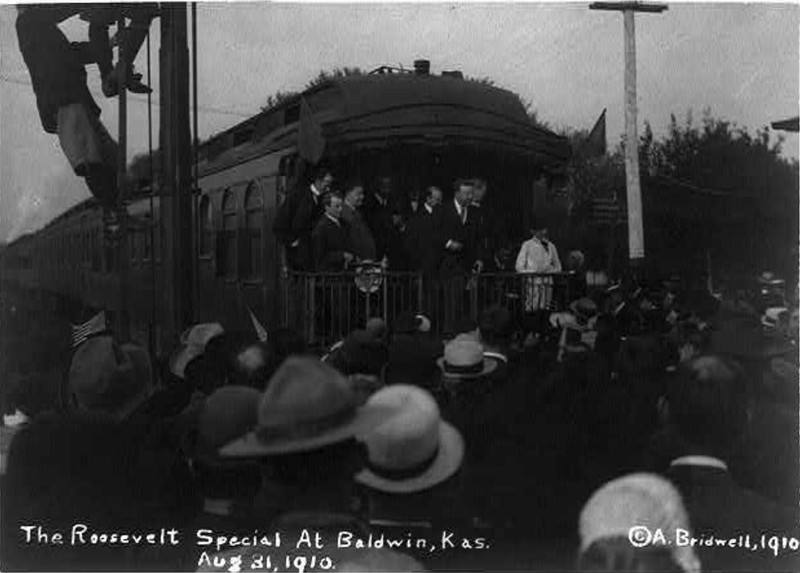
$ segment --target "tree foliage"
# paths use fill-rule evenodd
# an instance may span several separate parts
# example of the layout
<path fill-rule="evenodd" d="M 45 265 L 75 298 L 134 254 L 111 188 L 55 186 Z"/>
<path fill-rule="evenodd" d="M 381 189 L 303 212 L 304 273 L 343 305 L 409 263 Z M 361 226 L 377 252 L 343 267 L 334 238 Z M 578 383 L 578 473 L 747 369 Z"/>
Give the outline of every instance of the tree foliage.
<path fill-rule="evenodd" d="M 654 139 L 648 123 L 640 147 L 640 160 L 642 172 L 650 175 L 689 184 L 706 191 L 761 198 L 767 201 L 772 201 L 798 197 L 798 164 L 796 160 L 790 161 L 781 156 L 782 136 L 771 144 L 769 129 L 764 127 L 751 134 L 747 129 L 725 120 L 713 117 L 707 108 L 699 125 L 694 123 L 691 111 L 687 113 L 685 121 L 681 124 L 672 114 L 667 135 L 659 140 Z"/>

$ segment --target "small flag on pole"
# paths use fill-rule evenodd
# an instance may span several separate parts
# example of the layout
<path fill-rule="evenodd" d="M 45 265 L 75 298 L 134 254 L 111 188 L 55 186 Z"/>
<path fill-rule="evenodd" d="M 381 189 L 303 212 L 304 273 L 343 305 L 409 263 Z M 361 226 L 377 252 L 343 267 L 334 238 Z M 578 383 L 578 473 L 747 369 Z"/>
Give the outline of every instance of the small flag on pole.
<path fill-rule="evenodd" d="M 106 332 L 107 326 L 105 312 L 101 311 L 84 323 L 79 325 L 72 325 L 72 349 L 77 347 L 91 337 Z"/>
<path fill-rule="evenodd" d="M 583 154 L 587 157 L 596 157 L 605 155 L 607 150 L 606 135 L 606 109 L 604 109 L 592 129 L 589 135 L 582 146 Z"/>
<path fill-rule="evenodd" d="M 268 335 L 266 330 L 263 326 L 258 320 L 252 311 L 248 306 L 248 311 L 250 318 L 259 340 L 262 342 L 266 342 L 268 338 Z"/>

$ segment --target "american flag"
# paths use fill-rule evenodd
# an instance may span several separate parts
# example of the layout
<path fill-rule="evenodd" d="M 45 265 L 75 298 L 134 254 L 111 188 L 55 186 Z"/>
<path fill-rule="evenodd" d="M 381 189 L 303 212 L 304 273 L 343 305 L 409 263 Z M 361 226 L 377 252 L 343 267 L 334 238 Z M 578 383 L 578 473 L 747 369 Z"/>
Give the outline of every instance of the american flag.
<path fill-rule="evenodd" d="M 90 337 L 94 335 L 99 334 L 107 330 L 105 312 L 101 311 L 84 323 L 79 325 L 72 325 L 72 348 L 76 348 Z"/>

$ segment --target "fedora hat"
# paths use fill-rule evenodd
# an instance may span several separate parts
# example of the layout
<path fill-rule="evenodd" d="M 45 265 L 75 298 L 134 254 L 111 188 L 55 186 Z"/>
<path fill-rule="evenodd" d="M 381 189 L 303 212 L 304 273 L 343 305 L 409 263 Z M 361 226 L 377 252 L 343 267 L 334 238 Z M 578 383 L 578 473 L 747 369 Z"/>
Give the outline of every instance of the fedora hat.
<path fill-rule="evenodd" d="M 458 470 L 464 458 L 464 443 L 461 434 L 450 424 L 441 420 L 439 409 L 435 400 L 427 391 L 414 386 L 398 384 L 380 390 L 369 399 L 368 404 L 397 408 L 398 414 L 359 438 L 367 446 L 368 454 L 367 467 L 355 476 L 356 481 L 371 488 L 388 493 L 410 493 L 422 491 L 446 480 Z"/>
<path fill-rule="evenodd" d="M 218 389 L 205 399 L 200 409 L 197 424 L 197 453 L 199 457 L 207 459 L 216 459 L 218 449 L 235 439 L 245 435 L 256 426 L 258 415 L 258 407 L 261 396 L 260 392 L 254 388 L 246 386 L 230 385 Z"/>
<path fill-rule="evenodd" d="M 369 430 L 395 413 L 395 409 L 378 404 L 359 406 L 359 398 L 350 382 L 334 368 L 312 357 L 289 357 L 274 374 L 260 399 L 255 427 L 251 431 L 221 448 L 220 455 L 224 457 L 250 457 L 285 454 L 308 451 L 351 439 L 357 434 Z"/>
<path fill-rule="evenodd" d="M 497 360 L 485 357 L 482 344 L 471 336 L 460 336 L 446 344 L 444 351 L 444 355 L 436 361 L 445 376 L 466 379 L 477 378 L 493 372 L 497 366 Z"/>
<path fill-rule="evenodd" d="M 213 338 L 224 333 L 223 327 L 218 323 L 201 323 L 190 328 L 183 332 L 180 339 L 180 345 L 170 359 L 170 371 L 180 378 L 184 378 L 186 366 L 194 359 L 203 354 L 208 343 Z"/>
<path fill-rule="evenodd" d="M 84 341 L 74 354 L 70 365 L 68 377 L 68 389 L 80 410 L 110 414 L 118 419 L 125 419 L 150 396 L 153 390 L 150 361 L 146 351 L 140 347 L 130 344 L 119 345 L 111 336 L 95 336 Z"/>

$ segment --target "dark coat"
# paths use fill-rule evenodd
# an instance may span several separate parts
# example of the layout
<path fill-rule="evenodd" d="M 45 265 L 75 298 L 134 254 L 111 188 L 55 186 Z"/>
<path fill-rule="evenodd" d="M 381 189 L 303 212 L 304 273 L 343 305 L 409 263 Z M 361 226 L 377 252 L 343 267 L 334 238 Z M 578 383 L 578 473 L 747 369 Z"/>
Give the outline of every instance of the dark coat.
<path fill-rule="evenodd" d="M 313 233 L 313 246 L 315 269 L 321 272 L 335 272 L 344 270 L 345 263 L 344 254 L 348 248 L 348 241 L 347 230 L 344 222 L 340 221 L 338 225 L 326 216 L 322 216 L 316 226 Z"/>
<path fill-rule="evenodd" d="M 411 265 L 414 270 L 420 270 L 426 275 L 430 276 L 435 274 L 439 265 L 441 253 L 436 241 L 436 215 L 440 207 L 438 207 L 430 214 L 424 206 L 421 206 L 408 223 L 406 231 L 406 249 L 408 253 Z"/>
<path fill-rule="evenodd" d="M 436 362 L 437 358 L 443 354 L 443 344 L 439 341 L 428 338 L 418 333 L 397 333 L 389 347 L 389 355 L 386 374 L 387 383 L 402 383 L 416 385 L 430 390 L 432 386 L 441 376 Z"/>
<path fill-rule="evenodd" d="M 471 267 L 475 260 L 475 220 L 470 218 L 469 207 L 467 213 L 467 222 L 463 223 L 453 200 L 448 200 L 442 206 L 436 213 L 436 233 L 437 249 L 440 254 L 439 274 L 443 277 L 449 277 L 470 272 Z M 455 241 L 462 244 L 462 249 L 458 251 L 453 251 L 446 248 L 448 241 Z"/>
<path fill-rule="evenodd" d="M 287 261 L 292 268 L 304 270 L 312 270 L 314 262 L 311 239 L 312 232 L 317 221 L 323 213 L 323 208 L 320 200 L 314 197 L 310 187 L 293 190 L 278 210 L 273 229 L 274 234 L 280 243 L 287 249 Z M 297 241 L 298 246 L 291 246 Z"/>
<path fill-rule="evenodd" d="M 387 255 L 390 241 L 392 236 L 396 233 L 392 220 L 392 210 L 388 200 L 385 204 L 381 204 L 376 198 L 374 194 L 369 194 L 365 199 L 364 210 L 367 222 L 375 240 L 377 252 L 376 255 L 379 260 Z"/>
<path fill-rule="evenodd" d="M 469 214 L 473 219 L 474 230 L 476 241 L 476 256 L 485 262 L 489 268 L 495 269 L 494 254 L 499 247 L 504 243 L 505 237 L 503 228 L 495 211 L 485 204 L 480 206 L 474 205 L 470 206 Z"/>
<path fill-rule="evenodd" d="M 771 502 L 757 494 L 738 485 L 725 469 L 694 465 L 670 466 L 667 475 L 681 492 L 696 537 L 713 535 L 718 538 L 732 538 L 747 534 L 751 535 L 751 543 L 759 543 L 759 534 L 797 536 L 797 511 Z M 724 547 L 707 547 L 700 545 L 695 548 L 705 571 L 766 570 L 797 570 L 798 560 L 797 553 L 785 552 L 784 559 L 777 558 L 770 552 Z"/>
<path fill-rule="evenodd" d="M 361 212 L 345 204 L 342 211 L 342 218 L 347 225 L 349 251 L 361 260 L 376 260 L 377 251 L 374 237 Z"/>
<path fill-rule="evenodd" d="M 41 122 L 45 131 L 49 133 L 57 133 L 57 116 L 59 108 L 73 103 L 83 103 L 89 113 L 97 117 L 100 115 L 100 110 L 87 87 L 87 77 L 84 65 L 78 53 L 58 27 L 58 23 L 79 12 L 80 8 L 75 5 L 36 5 L 28 6 L 17 16 L 16 27 L 19 48 L 30 74 Z"/>

